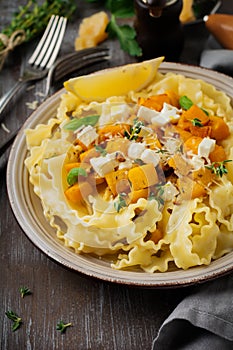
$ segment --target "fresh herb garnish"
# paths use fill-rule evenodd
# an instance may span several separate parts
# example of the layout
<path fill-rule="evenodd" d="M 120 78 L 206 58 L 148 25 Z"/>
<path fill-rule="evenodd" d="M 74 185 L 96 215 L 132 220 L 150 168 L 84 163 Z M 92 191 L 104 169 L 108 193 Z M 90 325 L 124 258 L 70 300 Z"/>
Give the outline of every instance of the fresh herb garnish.
<path fill-rule="evenodd" d="M 24 287 L 20 287 L 19 291 L 20 290 L 21 297 L 24 298 L 24 296 L 32 294 L 31 290 L 27 287 L 23 286 Z"/>
<path fill-rule="evenodd" d="M 179 103 L 182 109 L 187 110 L 192 107 L 193 103 L 191 99 L 190 100 L 187 96 L 183 95 L 185 96 L 181 96 L 179 100 Z M 202 111 L 208 116 L 209 114 L 205 109 L 201 108 Z"/>
<path fill-rule="evenodd" d="M 69 172 L 67 176 L 67 181 L 70 186 L 74 185 L 78 180 L 78 177 L 81 176 L 87 177 L 87 173 L 85 169 L 80 167 L 74 167 L 76 168 L 72 168 Z"/>
<path fill-rule="evenodd" d="M 107 26 L 106 30 L 109 35 L 110 38 L 114 38 L 117 37 L 120 43 L 121 49 L 128 53 L 132 56 L 141 56 L 142 54 L 142 50 L 139 46 L 135 38 L 136 38 L 136 34 L 135 29 L 131 27 L 128 25 L 118 25 L 116 20 L 116 16 L 112 13 L 111 19 Z"/>
<path fill-rule="evenodd" d="M 203 127 L 203 124 L 202 124 L 200 119 L 197 118 L 195 118 L 192 120 L 191 121 L 194 126 L 200 127 Z"/>
<path fill-rule="evenodd" d="M 156 192 L 151 192 L 148 197 L 148 200 L 153 200 L 153 199 L 157 201 L 158 205 L 159 208 L 163 207 L 165 203 L 164 198 L 163 200 L 164 190 L 164 185 L 160 184 L 158 184 L 157 186 L 156 184 L 156 189 L 158 189 L 154 191 Z"/>
<path fill-rule="evenodd" d="M 186 96 L 181 96 L 179 100 L 179 103 L 182 109 L 187 110 L 193 105 L 193 102 Z"/>
<path fill-rule="evenodd" d="M 100 145 L 96 145 L 94 146 L 96 150 L 96 151 L 101 152 L 99 153 L 103 156 L 106 156 L 107 155 L 107 151 L 102 147 Z"/>
<path fill-rule="evenodd" d="M 93 126 L 97 123 L 100 117 L 100 115 L 89 115 L 89 116 L 78 118 L 80 119 L 76 118 L 72 119 L 71 121 L 64 125 L 63 129 L 70 131 L 74 131 L 78 129 L 83 126 L 89 126 L 87 125 Z"/>
<path fill-rule="evenodd" d="M 118 199 L 115 203 L 114 201 L 114 207 L 118 213 L 119 212 L 120 212 L 121 209 L 127 206 L 126 200 L 127 194 L 123 192 L 118 195 Z"/>
<path fill-rule="evenodd" d="M 8 318 L 12 321 L 13 321 L 12 331 L 14 332 L 15 331 L 21 326 L 22 322 L 22 318 L 20 317 L 14 312 L 10 310 L 5 313 Z"/>
<path fill-rule="evenodd" d="M 233 161 L 231 160 L 225 160 L 221 162 L 214 162 L 210 165 L 206 165 L 205 167 L 210 170 L 211 170 L 211 172 L 220 177 L 224 176 L 223 175 L 228 173 L 228 171 L 225 165 L 227 163 Z"/>
<path fill-rule="evenodd" d="M 121 48 L 132 56 L 142 56 L 142 51 L 136 39 L 136 32 L 134 28 L 128 25 L 120 25 L 117 23 L 117 19 L 124 18 L 131 18 L 135 15 L 134 6 L 134 0 L 86 0 L 89 2 L 99 2 L 106 7 L 106 9 L 110 12 L 111 16 L 110 21 L 106 29 L 106 31 L 109 35 L 110 38 L 115 38 L 115 37 L 119 40 Z"/>
<path fill-rule="evenodd" d="M 61 319 L 61 321 L 57 323 L 56 328 L 56 330 L 61 331 L 59 332 L 64 333 L 68 327 L 72 326 L 72 323 L 67 323 L 65 324 Z"/>
<path fill-rule="evenodd" d="M 137 139 L 139 136 L 139 134 L 141 130 L 142 126 L 144 126 L 144 123 L 136 118 L 135 120 L 134 118 L 134 123 L 132 127 L 131 125 L 130 132 L 129 134 L 126 130 L 125 135 L 129 140 L 137 140 Z"/>

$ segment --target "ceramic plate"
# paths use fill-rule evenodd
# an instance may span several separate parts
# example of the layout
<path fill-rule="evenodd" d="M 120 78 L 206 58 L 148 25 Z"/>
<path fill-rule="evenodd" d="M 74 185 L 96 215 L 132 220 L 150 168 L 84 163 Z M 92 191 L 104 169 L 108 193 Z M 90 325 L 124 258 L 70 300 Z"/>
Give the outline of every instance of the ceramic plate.
<path fill-rule="evenodd" d="M 129 271 L 120 271 L 112 269 L 109 262 L 89 255 L 76 255 L 73 250 L 64 246 L 48 223 L 43 215 L 41 204 L 39 198 L 34 194 L 33 189 L 29 181 L 28 173 L 24 165 L 24 161 L 27 155 L 27 151 L 23 129 L 28 128 L 34 128 L 37 124 L 47 122 L 48 119 L 56 114 L 56 110 L 60 101 L 60 97 L 64 90 L 61 90 L 46 101 L 33 113 L 19 133 L 12 147 L 10 154 L 7 171 L 7 180 L 9 200 L 16 218 L 21 227 L 29 239 L 43 252 L 48 256 L 57 262 L 67 267 L 90 277 L 94 277 L 105 281 L 137 286 L 157 288 L 160 287 L 176 287 L 188 285 L 205 281 L 216 278 L 232 270 L 233 268 L 233 252 L 213 262 L 208 266 L 191 268 L 185 271 L 179 270 L 162 273 L 158 272 L 153 274 L 143 272 Z M 231 97 L 233 102 L 233 79 L 222 74 L 198 67 L 174 63 L 165 63 L 161 63 L 160 71 L 164 73 L 168 72 L 179 73 L 183 74 L 188 77 L 202 79 L 212 84 L 218 89 L 222 90 Z"/>

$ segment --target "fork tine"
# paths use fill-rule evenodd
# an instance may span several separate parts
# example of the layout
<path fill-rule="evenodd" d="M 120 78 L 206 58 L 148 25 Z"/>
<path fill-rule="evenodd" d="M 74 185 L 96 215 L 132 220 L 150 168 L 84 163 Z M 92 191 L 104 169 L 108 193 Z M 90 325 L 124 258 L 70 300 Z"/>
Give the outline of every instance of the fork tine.
<path fill-rule="evenodd" d="M 51 67 L 57 56 L 58 52 L 59 51 L 61 42 L 62 42 L 66 27 L 67 20 L 68 19 L 64 17 L 60 17 L 56 30 L 54 33 L 53 38 L 47 51 L 45 56 L 43 60 L 40 64 L 40 66 L 44 68 L 45 67 L 49 69 Z"/>
<path fill-rule="evenodd" d="M 50 32 L 51 28 L 53 24 L 54 18 L 55 20 L 55 15 L 52 15 L 46 28 L 44 33 L 37 46 L 33 53 L 28 62 L 29 64 L 33 65 L 36 60 L 39 53 L 40 53 L 45 41 L 46 41 L 47 37 Z"/>

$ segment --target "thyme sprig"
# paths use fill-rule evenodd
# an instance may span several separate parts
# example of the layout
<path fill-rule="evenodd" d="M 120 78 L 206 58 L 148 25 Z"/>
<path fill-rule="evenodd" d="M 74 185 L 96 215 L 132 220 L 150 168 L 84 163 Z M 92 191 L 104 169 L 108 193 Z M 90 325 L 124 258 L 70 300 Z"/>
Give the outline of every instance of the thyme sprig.
<path fill-rule="evenodd" d="M 141 130 L 144 125 L 144 123 L 136 118 L 135 120 L 134 118 L 133 124 L 130 128 L 130 133 L 126 132 L 125 131 L 125 136 L 130 140 L 137 140 L 137 139 L 139 136 L 139 134 Z"/>
<path fill-rule="evenodd" d="M 217 176 L 222 177 L 223 175 L 228 173 L 228 171 L 225 165 L 227 163 L 233 161 L 231 160 L 223 160 L 225 161 L 218 162 L 214 162 L 210 165 L 208 165 L 204 166 Z"/>
<path fill-rule="evenodd" d="M 11 310 L 9 310 L 5 313 L 8 318 L 12 321 L 13 321 L 12 331 L 14 332 L 15 331 L 21 326 L 22 322 L 22 318 L 17 315 L 16 313 Z"/>
<path fill-rule="evenodd" d="M 32 294 L 31 290 L 27 287 L 23 286 L 24 287 L 20 287 L 19 290 L 22 298 L 24 298 L 24 296 Z"/>
<path fill-rule="evenodd" d="M 61 331 L 59 332 L 64 333 L 68 327 L 72 326 L 72 323 L 68 322 L 70 323 L 63 323 L 65 322 L 61 320 L 61 321 L 58 322 L 56 326 L 56 330 Z"/>
<path fill-rule="evenodd" d="M 114 202 L 114 207 L 117 212 L 121 212 L 119 211 L 128 205 L 127 204 L 126 200 L 127 194 L 123 192 L 119 194 L 116 202 Z"/>

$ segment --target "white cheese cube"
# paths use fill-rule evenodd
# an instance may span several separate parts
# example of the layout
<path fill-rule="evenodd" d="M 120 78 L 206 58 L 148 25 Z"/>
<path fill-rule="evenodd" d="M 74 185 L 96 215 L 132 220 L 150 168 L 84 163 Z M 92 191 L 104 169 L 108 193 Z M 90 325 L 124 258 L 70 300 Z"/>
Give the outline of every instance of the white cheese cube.
<path fill-rule="evenodd" d="M 165 201 L 169 201 L 174 199 L 177 194 L 178 196 L 179 192 L 175 186 L 169 181 L 163 186 L 164 193 L 163 194 L 163 198 Z"/>
<path fill-rule="evenodd" d="M 216 140 L 208 138 L 203 138 L 203 139 L 200 143 L 198 147 L 198 156 L 201 157 L 208 158 L 210 153 L 214 150 L 216 142 Z"/>
<path fill-rule="evenodd" d="M 159 163 L 160 162 L 160 158 L 159 154 L 154 151 L 150 149 L 145 149 L 142 153 L 140 158 L 143 162 L 148 164 L 151 163 L 156 167 Z"/>
<path fill-rule="evenodd" d="M 136 159 L 140 158 L 142 153 L 145 149 L 145 146 L 144 145 L 140 143 L 133 142 L 129 145 L 128 150 L 128 157 L 132 159 Z"/>
<path fill-rule="evenodd" d="M 168 117 L 166 114 L 164 114 L 160 113 L 159 115 L 153 118 L 152 118 L 151 122 L 153 123 L 151 124 L 156 124 L 160 126 L 163 126 L 169 123 L 170 121 L 169 115 Z"/>
<path fill-rule="evenodd" d="M 93 126 L 87 125 L 89 126 L 84 127 L 81 131 L 77 133 L 77 139 L 79 139 L 81 143 L 85 145 L 87 147 L 94 141 L 98 139 L 98 134 L 96 132 L 95 128 L 91 127 Z"/>
<path fill-rule="evenodd" d="M 151 123 L 152 119 L 153 118 L 154 118 L 160 114 L 160 113 L 152 109 L 148 108 L 144 106 L 140 106 L 137 113 L 137 117 L 142 118 L 146 121 L 146 122 Z"/>
<path fill-rule="evenodd" d="M 111 117 L 111 121 L 114 122 L 123 122 L 127 120 L 129 115 L 129 108 L 127 104 L 116 104 L 118 105 L 113 105 L 111 108 L 111 113 L 110 111 Z"/>
<path fill-rule="evenodd" d="M 90 162 L 92 166 L 95 171 L 100 177 L 104 177 L 107 173 L 114 171 L 114 168 L 118 165 L 118 161 L 115 159 L 110 159 L 107 157 L 103 157 L 99 156 L 101 157 L 97 157 L 90 159 Z"/>

